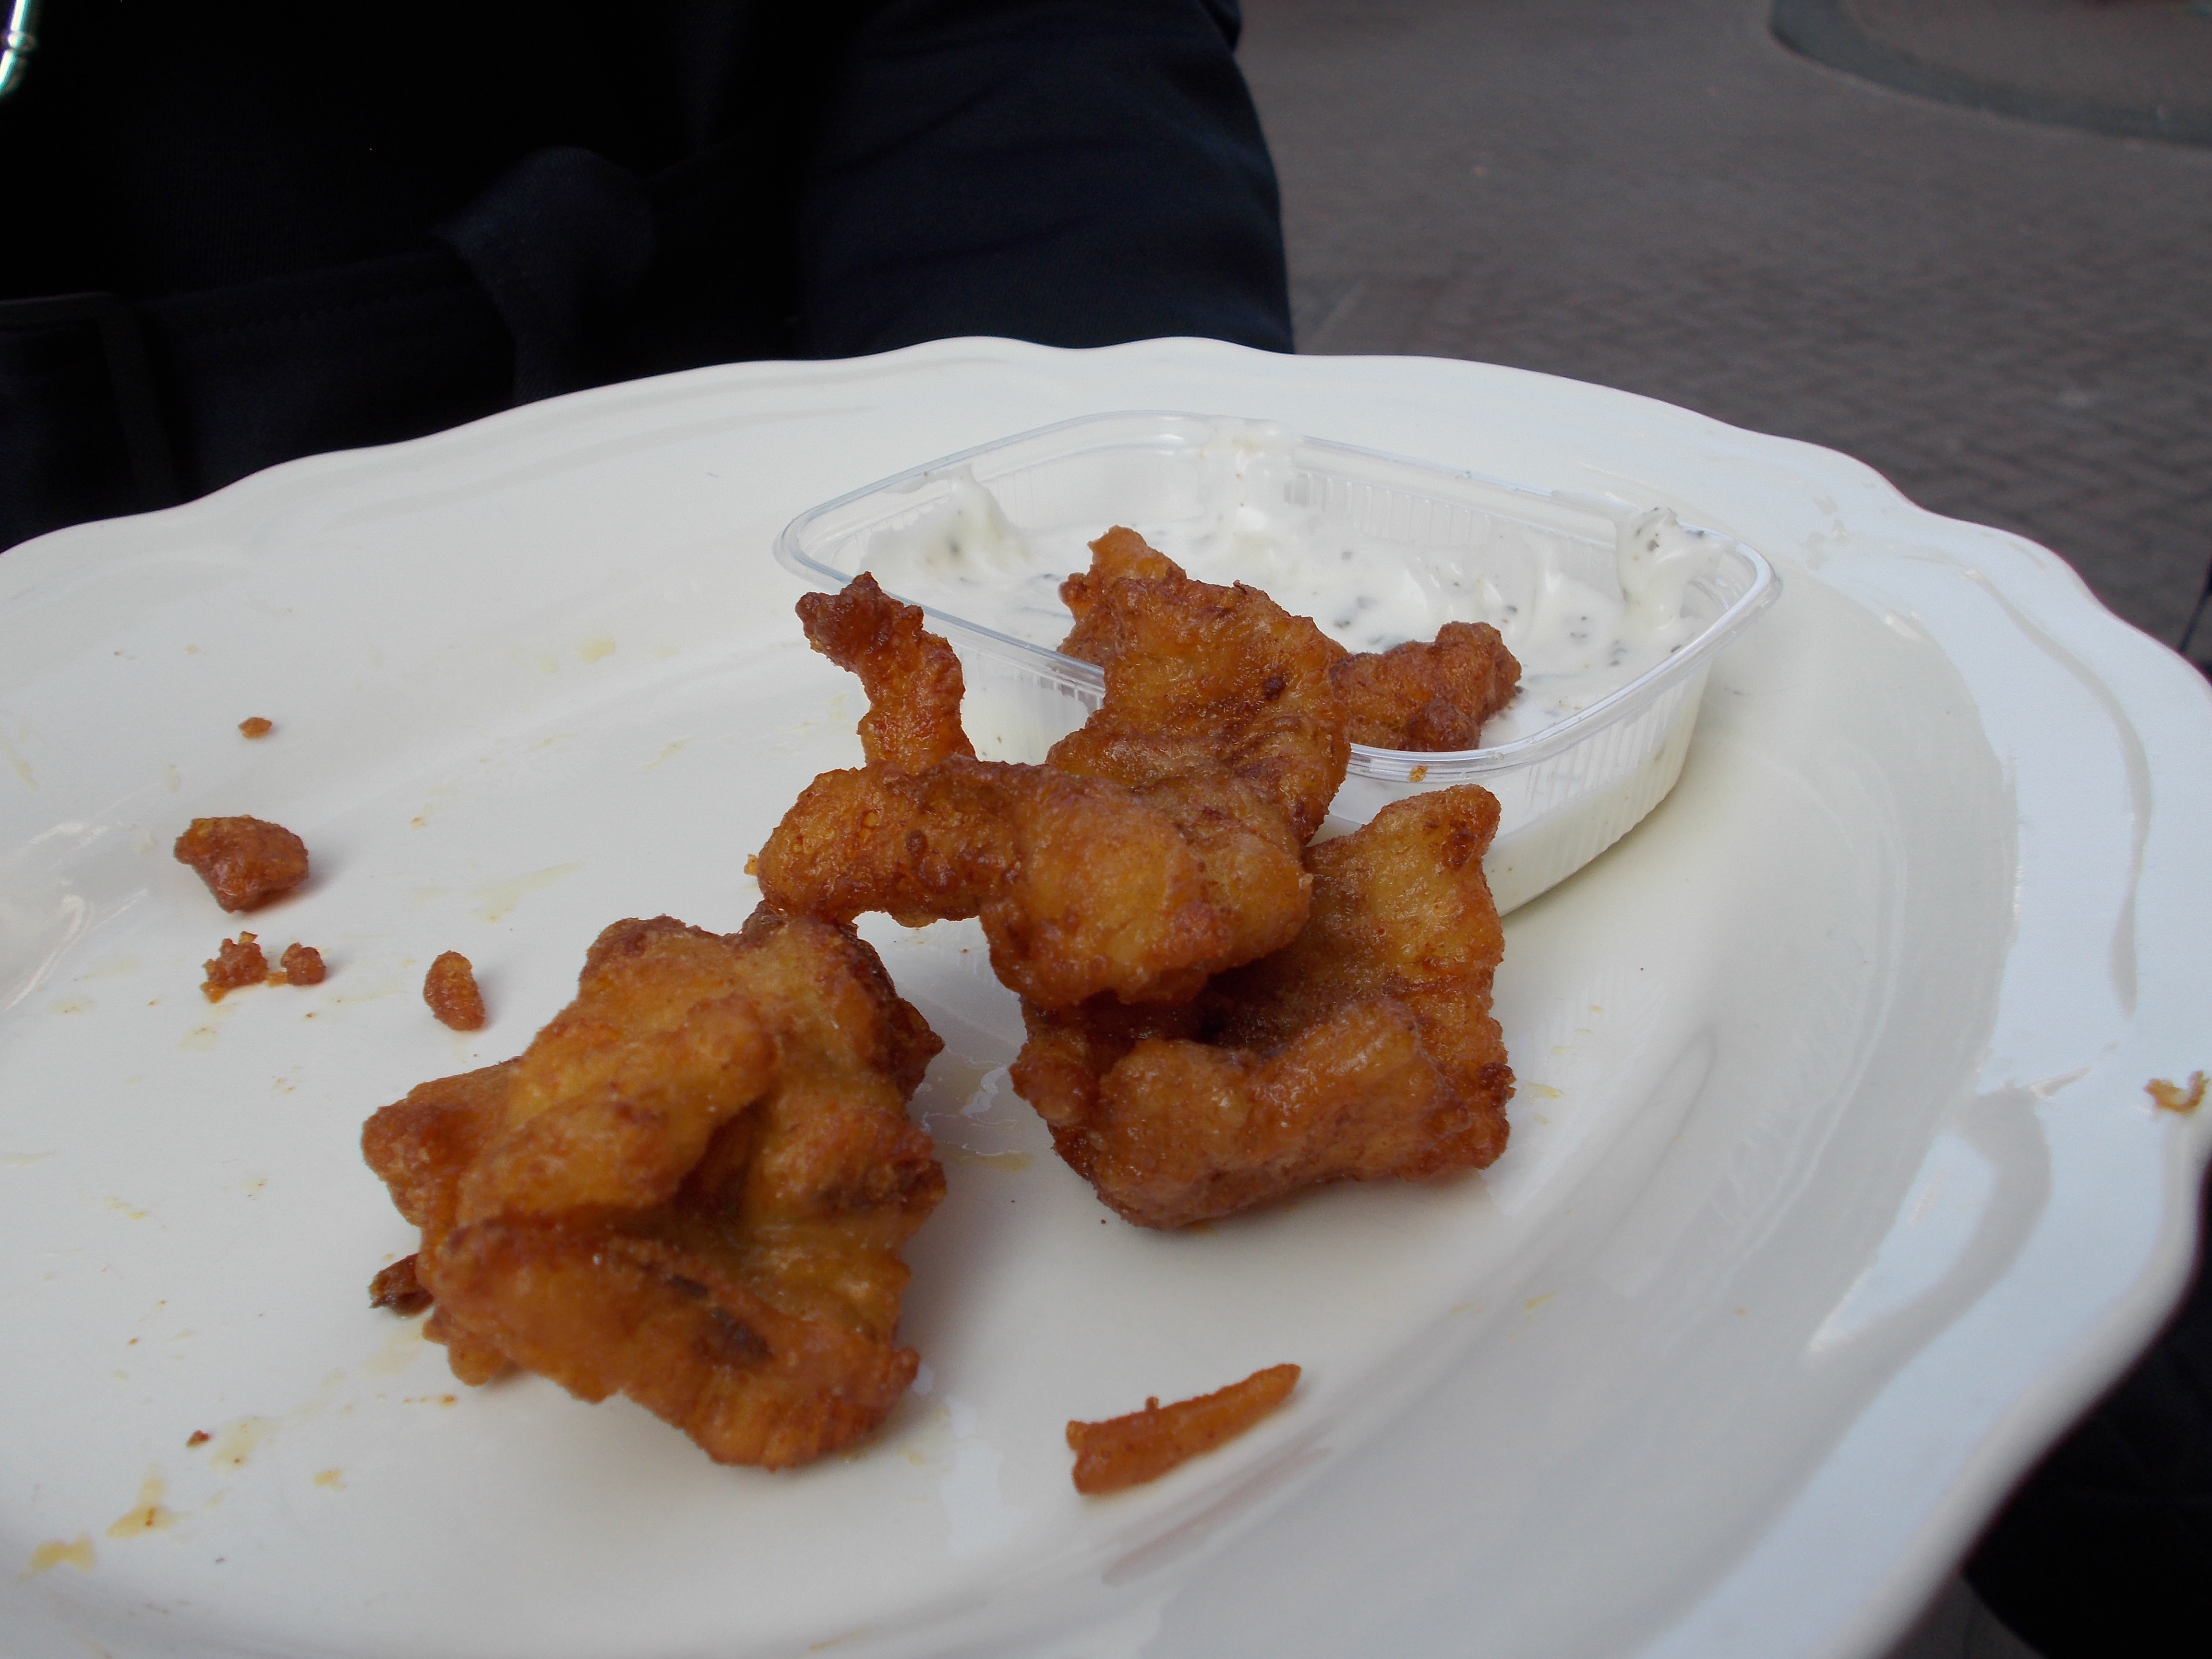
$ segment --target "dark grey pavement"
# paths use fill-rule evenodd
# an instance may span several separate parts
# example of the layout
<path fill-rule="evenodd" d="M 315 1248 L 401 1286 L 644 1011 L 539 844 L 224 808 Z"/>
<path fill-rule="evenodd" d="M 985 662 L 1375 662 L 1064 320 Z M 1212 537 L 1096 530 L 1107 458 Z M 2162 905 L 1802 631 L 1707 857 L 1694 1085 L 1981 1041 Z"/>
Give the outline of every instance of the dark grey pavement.
<path fill-rule="evenodd" d="M 1247 0 L 1243 62 L 1280 172 L 1300 349 L 1324 353 L 1420 353 L 1492 361 L 1628 388 L 1746 427 L 1822 443 L 1865 459 L 1928 508 L 2022 532 L 2067 556 L 2118 614 L 2170 644 L 2179 637 L 2212 560 L 2212 149 L 2068 130 L 1905 95 L 1805 59 L 1775 41 L 1760 0 Z M 2191 653 L 2212 661 L 2205 629 Z"/>

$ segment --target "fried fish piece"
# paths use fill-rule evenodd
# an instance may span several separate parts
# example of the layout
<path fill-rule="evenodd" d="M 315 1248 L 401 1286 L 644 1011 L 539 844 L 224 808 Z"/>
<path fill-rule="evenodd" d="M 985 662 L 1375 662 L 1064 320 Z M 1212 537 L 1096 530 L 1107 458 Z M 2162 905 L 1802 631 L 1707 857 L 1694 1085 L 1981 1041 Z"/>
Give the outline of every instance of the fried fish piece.
<path fill-rule="evenodd" d="M 1255 791 L 1283 816 L 1301 848 L 1318 828 L 1344 778 L 1349 758 L 1348 711 L 1330 671 L 1344 653 L 1309 619 L 1292 616 L 1261 592 L 1241 583 L 1226 587 L 1193 580 L 1125 527 L 1116 526 L 1092 544 L 1093 569 L 1062 583 L 1062 597 L 1079 618 L 1060 649 L 1103 669 L 1106 686 L 1101 707 L 1082 728 L 1053 746 L 1047 763 L 1064 771 L 1109 779 L 1139 790 L 1173 776 L 1209 781 L 1224 774 Z M 1243 816 L 1243 801 L 1224 794 L 1224 810 Z"/>
<path fill-rule="evenodd" d="M 945 640 L 926 630 L 922 610 L 889 599 L 867 572 L 836 593 L 808 593 L 795 607 L 811 646 L 860 678 L 871 707 L 858 725 L 866 764 L 916 774 L 954 756 L 973 757 L 975 751 L 960 720 L 965 684 L 957 655 Z"/>
<path fill-rule="evenodd" d="M 1328 684 L 1346 704 L 1349 742 L 1376 747 L 1430 752 L 1476 748 L 1483 723 L 1510 702 L 1518 687 L 1521 667 L 1493 626 L 1452 621 L 1431 641 L 1407 641 L 1382 653 L 1351 653 L 1321 635 Z M 1128 580 L 1170 586 L 1191 581 L 1181 568 L 1127 526 L 1115 526 L 1092 543 L 1093 566 L 1063 580 L 1060 594 L 1077 621 L 1060 648 L 1066 653 L 1103 665 L 1135 642 L 1134 630 L 1112 602 L 1118 584 Z M 1148 663 L 1204 662 L 1237 672 L 1235 656 L 1194 639 L 1155 638 L 1146 642 L 1142 659 Z M 1273 667 L 1253 664 L 1243 668 L 1250 685 L 1267 686 Z"/>
<path fill-rule="evenodd" d="M 1078 639 L 1088 622 L 1093 607 L 1115 582 L 1127 579 L 1182 578 L 1186 574 L 1165 555 L 1150 546 L 1138 532 L 1127 526 L 1114 526 L 1088 544 L 1093 559 L 1089 571 L 1072 573 L 1060 583 L 1060 596 L 1076 620 L 1076 630 L 1069 638 Z M 1073 649 L 1064 641 L 1062 651 L 1095 661 L 1079 647 Z"/>
<path fill-rule="evenodd" d="M 246 815 L 193 819 L 173 846 L 174 858 L 195 869 L 225 912 L 249 911 L 293 890 L 306 879 L 309 872 L 308 852 L 301 838 L 285 827 Z"/>
<path fill-rule="evenodd" d="M 994 971 L 1008 987 L 1046 1006 L 1066 1006 L 1100 994 L 1133 1001 L 1189 997 L 1214 969 L 1256 957 L 1289 939 L 1304 916 L 1307 883 L 1294 848 L 1281 834 L 1272 843 L 1236 823 L 1195 814 L 1191 834 L 1163 806 L 1113 785 L 1043 768 L 988 763 L 957 757 L 916 775 L 877 768 L 823 774 L 803 793 L 757 855 L 762 895 L 778 908 L 840 921 L 878 909 L 909 926 L 975 915 L 981 922 Z"/>
<path fill-rule="evenodd" d="M 1496 629 L 1486 623 L 1446 623 L 1431 642 L 1407 641 L 1380 653 L 1355 653 L 1341 659 L 1330 668 L 1330 679 L 1349 705 L 1351 741 L 1371 747 L 1428 752 L 1471 750 L 1479 746 L 1483 724 L 1514 700 L 1522 669 Z"/>
<path fill-rule="evenodd" d="M 1215 979 L 1191 1003 L 1167 1008 L 1122 1008 L 1100 999 L 1071 1010 L 1024 1005 L 1027 1039 L 1011 1073 L 1016 1090 L 1046 1118 L 1060 1155 L 1119 1213 L 1137 1224 L 1166 1229 L 1226 1215 L 1314 1184 L 1341 1179 L 1416 1178 L 1491 1164 L 1504 1148 L 1512 1075 L 1490 1003 L 1504 937 L 1480 865 L 1498 820 L 1495 799 L 1468 785 L 1395 802 L 1359 830 L 1306 850 L 1314 884 L 1310 920 L 1287 948 Z"/>
<path fill-rule="evenodd" d="M 878 909 L 911 927 L 941 919 L 979 918 L 1001 981 L 1044 1006 L 1068 1006 L 1099 994 L 1133 1002 L 1187 1000 L 1215 972 L 1279 948 L 1304 921 L 1310 884 L 1297 857 L 1305 836 L 1261 785 L 1236 774 L 1185 732 L 1170 756 L 1124 767 L 1048 765 L 1015 765 L 975 760 L 957 719 L 963 684 L 949 645 L 921 628 L 921 612 L 889 598 L 865 574 L 838 595 L 802 602 L 801 615 L 815 647 L 862 677 L 872 706 L 861 725 L 866 766 L 822 774 L 801 795 L 757 857 L 763 897 L 779 910 L 841 921 Z M 1093 720 L 1133 754 L 1135 734 L 1123 730 L 1111 671 L 1105 706 Z M 1308 677 L 1327 698 L 1324 661 Z"/>
<path fill-rule="evenodd" d="M 1162 1407 L 1157 1397 L 1148 1399 L 1143 1411 L 1099 1422 L 1069 1421 L 1066 1430 L 1067 1443 L 1078 1455 L 1072 1474 L 1076 1490 L 1085 1495 L 1100 1495 L 1154 1480 L 1194 1456 L 1209 1452 L 1249 1430 L 1287 1400 L 1301 1376 L 1301 1367 L 1288 1364 L 1266 1368 L 1219 1390 Z"/>
<path fill-rule="evenodd" d="M 475 1383 L 514 1364 L 550 1377 L 588 1401 L 621 1392 L 683 1430 L 718 1462 L 789 1468 L 872 1432 L 913 1381 L 918 1356 L 894 1341 L 900 1299 L 909 1275 L 897 1252 L 944 1194 L 944 1175 L 905 1106 L 940 1043 L 851 929 L 761 908 L 736 935 L 720 937 L 666 918 L 614 923 L 590 948 L 574 999 L 514 1060 L 420 1086 L 365 1126 L 364 1154 L 422 1237 L 410 1278 L 437 1303 L 425 1334 L 445 1343 L 456 1376 Z"/>

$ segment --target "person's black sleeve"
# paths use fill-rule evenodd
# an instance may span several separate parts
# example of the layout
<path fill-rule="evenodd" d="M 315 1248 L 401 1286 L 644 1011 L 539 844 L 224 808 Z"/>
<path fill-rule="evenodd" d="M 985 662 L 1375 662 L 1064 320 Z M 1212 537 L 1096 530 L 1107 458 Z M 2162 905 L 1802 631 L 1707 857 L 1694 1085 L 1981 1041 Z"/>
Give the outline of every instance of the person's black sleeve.
<path fill-rule="evenodd" d="M 811 356 L 857 356 L 938 337 L 988 333 L 1062 346 L 1091 346 L 1151 337 L 1197 335 L 1286 351 L 1291 341 L 1276 181 L 1255 112 L 1232 54 L 1237 14 L 1229 0 L 899 0 L 872 14 L 855 33 L 825 113 L 799 219 L 799 343 Z"/>

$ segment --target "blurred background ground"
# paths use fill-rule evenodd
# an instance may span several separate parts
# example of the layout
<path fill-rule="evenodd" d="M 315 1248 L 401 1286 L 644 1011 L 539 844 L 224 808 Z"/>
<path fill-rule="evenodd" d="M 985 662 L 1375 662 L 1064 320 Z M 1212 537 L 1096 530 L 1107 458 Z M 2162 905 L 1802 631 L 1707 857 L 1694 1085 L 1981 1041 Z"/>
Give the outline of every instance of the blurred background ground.
<path fill-rule="evenodd" d="M 2169 645 L 2180 641 L 2212 562 L 2212 0 L 1244 0 L 1243 64 L 1280 173 L 1298 349 L 1313 353 L 1413 353 L 1491 361 L 1616 386 L 1857 456 L 1933 511 L 2016 531 L 2064 556 L 2112 611 Z M 2033 1659 L 2033 1652 L 1955 1576 L 1889 1659 Z M 2212 667 L 2212 617 L 2190 653 Z"/>
<path fill-rule="evenodd" d="M 1417 353 L 1492 361 L 1610 385 L 1858 456 L 1933 511 L 2014 530 L 2063 554 L 2116 612 L 2170 645 L 2181 637 L 2212 556 L 2212 149 L 2032 121 L 1899 90 L 1792 52 L 1774 37 L 1765 0 L 1249 0 L 1242 58 L 1280 173 L 1299 349 L 1321 353 Z M 1825 0 L 1825 9 L 1873 45 L 1943 77 L 2030 81 L 2057 104 L 2184 97 L 2176 42 L 2212 38 L 2211 6 L 2157 0 Z M 2075 25 L 2106 29 L 2101 58 Z M 2212 663 L 2211 623 L 2191 653 Z M 2136 37 L 2163 30 L 2162 52 Z"/>

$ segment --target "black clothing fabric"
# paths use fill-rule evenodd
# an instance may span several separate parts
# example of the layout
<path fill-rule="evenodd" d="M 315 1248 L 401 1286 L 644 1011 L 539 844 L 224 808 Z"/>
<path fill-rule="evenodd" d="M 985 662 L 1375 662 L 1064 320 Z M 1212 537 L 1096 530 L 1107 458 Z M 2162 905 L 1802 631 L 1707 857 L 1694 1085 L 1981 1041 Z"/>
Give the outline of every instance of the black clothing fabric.
<path fill-rule="evenodd" d="M 13 223 L 0 247 L 0 547 L 60 525 L 195 495 L 292 456 L 415 436 L 552 393 L 706 363 L 771 356 L 853 356 L 949 335 L 994 334 L 1071 347 L 1186 333 L 1288 350 L 1291 338 L 1275 178 L 1233 53 L 1239 22 L 1233 0 L 696 0 L 613 14 L 569 4 L 485 3 L 442 14 L 426 29 L 385 7 L 255 4 L 186 10 L 61 0 L 47 8 L 33 75 L 0 114 Z"/>
<path fill-rule="evenodd" d="M 2045 1458 L 1994 1523 L 1966 1565 L 1967 1579 L 1994 1613 L 2045 1659 L 2197 1659 L 2212 1647 L 2212 1278 L 2204 1273 L 2201 1244 L 2197 1273 L 2176 1317 L 2136 1370 Z M 2212 1179 L 2201 1194 L 2199 1240 L 2212 1237 Z"/>

